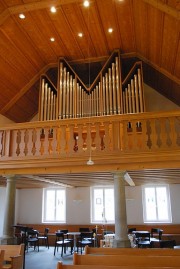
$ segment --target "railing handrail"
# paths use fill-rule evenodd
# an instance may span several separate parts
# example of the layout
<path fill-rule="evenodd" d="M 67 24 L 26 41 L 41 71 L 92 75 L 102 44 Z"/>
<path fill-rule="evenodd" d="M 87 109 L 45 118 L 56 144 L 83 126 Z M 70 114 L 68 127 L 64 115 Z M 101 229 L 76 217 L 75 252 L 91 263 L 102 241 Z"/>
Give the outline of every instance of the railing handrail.
<path fill-rule="evenodd" d="M 40 121 L 34 121 L 30 122 L 18 123 L 7 124 L 3 126 L 0 126 L 0 131 L 7 130 L 14 130 L 32 128 L 37 128 L 53 126 L 72 125 L 87 123 L 99 123 L 104 122 L 102 123 L 109 122 L 133 120 L 137 119 L 138 120 L 153 119 L 176 117 L 180 117 L 180 110 L 174 110 L 172 111 L 147 112 L 131 114 L 110 115 L 103 116 L 99 116 L 80 118 L 62 119 L 58 120 Z"/>

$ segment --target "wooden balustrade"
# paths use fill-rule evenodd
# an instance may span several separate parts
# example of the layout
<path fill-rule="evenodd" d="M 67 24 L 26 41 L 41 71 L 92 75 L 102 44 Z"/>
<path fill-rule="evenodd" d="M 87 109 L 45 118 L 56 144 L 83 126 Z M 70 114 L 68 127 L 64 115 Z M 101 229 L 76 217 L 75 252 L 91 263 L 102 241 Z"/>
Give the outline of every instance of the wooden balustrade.
<path fill-rule="evenodd" d="M 131 154 L 135 155 L 145 153 L 160 153 L 167 152 L 173 154 L 180 149 L 180 111 L 173 112 L 149 113 L 144 113 L 128 115 L 116 115 L 101 117 L 96 117 L 76 119 L 68 119 L 44 122 L 35 122 L 13 125 L 9 125 L 0 129 L 0 162 L 5 161 L 34 158 L 40 159 L 45 157 L 62 159 L 67 157 L 72 158 L 86 159 L 90 152 L 98 160 L 103 157 L 119 158 L 126 154 Z M 122 162 L 129 162 L 125 158 Z"/>

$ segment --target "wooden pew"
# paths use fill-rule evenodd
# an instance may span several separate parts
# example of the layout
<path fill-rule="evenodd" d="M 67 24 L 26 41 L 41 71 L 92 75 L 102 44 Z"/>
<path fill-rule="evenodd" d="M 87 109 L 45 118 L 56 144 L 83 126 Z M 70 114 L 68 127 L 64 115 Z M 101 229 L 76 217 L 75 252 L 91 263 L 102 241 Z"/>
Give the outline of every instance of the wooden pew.
<path fill-rule="evenodd" d="M 134 255 L 130 257 L 130 255 L 80 255 L 76 253 L 74 253 L 73 260 L 73 264 L 76 265 L 89 265 L 93 266 L 93 269 L 94 269 L 94 265 L 112 266 L 128 266 L 133 267 L 137 266 L 145 268 L 148 267 L 154 268 L 155 267 L 162 267 L 160 268 L 172 267 L 179 268 L 180 266 L 180 256 L 160 256 L 162 255 L 156 256 L 135 255 Z"/>
<path fill-rule="evenodd" d="M 92 269 L 92 265 L 66 265 L 68 264 L 64 265 L 60 260 L 57 265 L 57 268 L 55 269 Z M 114 266 L 98 265 L 93 265 L 93 269 L 143 269 L 143 267 L 135 266 L 131 267 L 133 266 Z M 163 267 L 165 269 L 177 269 L 177 267 Z M 162 269 L 162 267 L 157 267 L 153 267 L 153 269 Z M 152 269 L 152 267 L 146 267 L 146 269 Z"/>
<path fill-rule="evenodd" d="M 24 256 L 24 244 L 19 244 L 21 245 L 0 245 L 0 250 L 5 250 L 4 259 L 5 264 L 4 264 L 2 268 L 5 269 L 5 268 L 10 269 L 21 269 L 23 268 Z"/>
<path fill-rule="evenodd" d="M 164 256 L 180 256 L 180 249 L 156 248 L 146 248 L 142 249 L 138 248 L 94 248 L 87 246 L 85 248 L 85 255 L 89 254 L 98 255 L 144 255 L 155 256 L 159 255 Z"/>
<path fill-rule="evenodd" d="M 0 269 L 4 268 L 1 266 L 3 266 L 4 258 L 5 251 L 0 249 Z"/>

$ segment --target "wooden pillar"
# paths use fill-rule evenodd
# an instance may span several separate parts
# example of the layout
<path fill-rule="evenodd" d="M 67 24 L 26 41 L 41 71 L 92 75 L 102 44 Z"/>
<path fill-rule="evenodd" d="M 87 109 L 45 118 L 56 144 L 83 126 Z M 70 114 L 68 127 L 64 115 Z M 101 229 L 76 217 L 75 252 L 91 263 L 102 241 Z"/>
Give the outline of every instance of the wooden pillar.
<path fill-rule="evenodd" d="M 119 248 L 122 247 L 130 247 L 130 240 L 128 239 L 127 226 L 126 206 L 125 189 L 125 183 L 124 176 L 126 172 L 125 171 L 121 171 L 121 172 L 114 173 L 114 185 L 115 213 L 115 238 L 113 243 L 113 247 Z"/>

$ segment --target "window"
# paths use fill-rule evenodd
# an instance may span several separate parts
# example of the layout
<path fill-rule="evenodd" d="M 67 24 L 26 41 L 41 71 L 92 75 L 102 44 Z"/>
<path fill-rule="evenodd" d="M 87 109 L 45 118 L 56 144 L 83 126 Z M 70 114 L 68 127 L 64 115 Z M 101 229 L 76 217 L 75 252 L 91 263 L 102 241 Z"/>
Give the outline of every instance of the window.
<path fill-rule="evenodd" d="M 50 189 L 44 189 L 43 196 L 43 222 L 65 222 L 66 220 L 66 194 L 65 189 L 56 188 Z"/>
<path fill-rule="evenodd" d="M 171 222 L 171 209 L 169 195 L 169 186 L 167 185 L 157 185 L 155 186 L 143 186 L 143 204 L 144 222 Z"/>
<path fill-rule="evenodd" d="M 92 187 L 91 190 L 91 222 L 100 223 L 114 223 L 114 187 Z"/>

